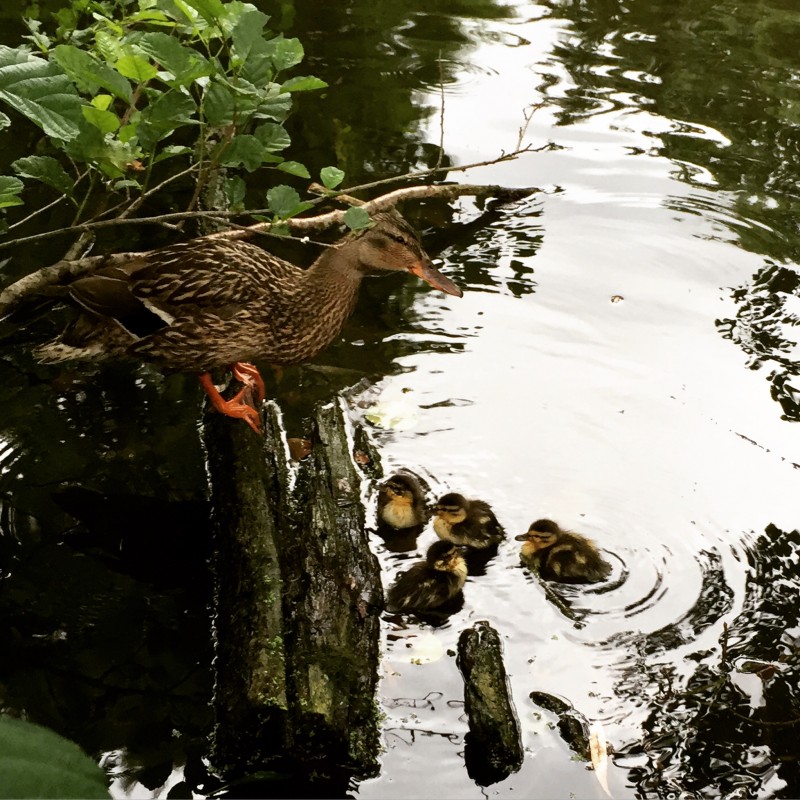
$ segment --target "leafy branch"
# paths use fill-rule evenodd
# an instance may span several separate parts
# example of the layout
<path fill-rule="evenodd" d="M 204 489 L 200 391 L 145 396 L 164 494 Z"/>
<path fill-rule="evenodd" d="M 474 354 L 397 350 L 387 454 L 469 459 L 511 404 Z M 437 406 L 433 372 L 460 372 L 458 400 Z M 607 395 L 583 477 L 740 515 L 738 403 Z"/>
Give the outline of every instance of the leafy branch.
<path fill-rule="evenodd" d="M 320 230 L 343 221 L 337 211 L 321 218 L 287 218 L 245 226 L 233 223 L 230 219 L 244 214 L 241 209 L 222 211 L 189 210 L 135 218 L 129 217 L 147 198 L 160 190 L 169 183 L 199 169 L 198 165 L 192 165 L 182 172 L 171 176 L 158 185 L 145 192 L 128 206 L 124 212 L 109 220 L 99 219 L 20 237 L 0 243 L 0 250 L 61 235 L 93 231 L 109 227 L 129 225 L 158 225 L 173 227 L 176 222 L 192 219 L 205 219 L 235 229 L 214 235 L 226 238 L 241 238 L 249 234 L 268 232 L 272 227 L 279 227 L 294 231 Z M 378 210 L 408 199 L 438 196 L 453 197 L 472 194 L 485 195 L 508 191 L 496 186 L 480 187 L 465 185 L 461 187 L 425 185 L 407 188 L 376 198 L 368 204 L 371 210 Z M 467 170 L 513 160 L 522 154 L 546 149 L 548 145 L 537 148 L 528 146 L 492 159 L 454 167 L 443 167 L 411 172 L 351 187 L 345 191 L 350 195 L 395 183 L 420 179 L 438 174 Z M 265 208 L 251 209 L 246 212 L 250 217 L 263 217 L 274 213 L 275 209 L 292 212 L 300 202 L 298 195 L 291 188 L 287 203 L 280 203 L 273 192 L 271 205 Z M 342 197 L 344 193 L 330 188 L 331 179 L 328 186 L 321 189 L 317 183 L 310 187 L 323 195 L 304 203 L 305 211 L 327 200 Z M 530 194 L 535 189 L 526 189 L 525 193 Z"/>
<path fill-rule="evenodd" d="M 0 111 L 0 131 L 17 128 L 24 116 L 44 134 L 36 154 L 15 160 L 11 166 L 15 174 L 0 176 L 0 211 L 26 203 L 27 188 L 34 183 L 43 184 L 60 195 L 53 203 L 68 201 L 76 208 L 74 224 L 79 231 L 113 207 L 119 218 L 128 219 L 152 193 L 180 177 L 198 176 L 187 210 L 194 209 L 207 184 L 223 173 L 226 193 L 237 202 L 243 198 L 245 184 L 242 175 L 265 167 L 279 175 L 310 178 L 306 167 L 281 155 L 292 143 L 283 125 L 292 109 L 292 94 L 326 87 L 324 82 L 312 76 L 285 76 L 303 61 L 304 51 L 299 41 L 267 30 L 268 16 L 246 2 L 214 0 L 187 0 L 178 4 L 164 0 L 88 0 L 77 5 L 91 13 L 87 20 L 72 7 L 57 13 L 58 31 L 48 36 L 39 20 L 27 20 L 32 45 L 0 46 L 0 102 L 10 109 L 15 119 Z M 267 202 L 267 211 L 275 217 L 281 214 Z M 14 228 L 31 219 L 34 213 L 13 224 Z M 171 164 L 176 159 L 182 163 L 177 170 Z"/>

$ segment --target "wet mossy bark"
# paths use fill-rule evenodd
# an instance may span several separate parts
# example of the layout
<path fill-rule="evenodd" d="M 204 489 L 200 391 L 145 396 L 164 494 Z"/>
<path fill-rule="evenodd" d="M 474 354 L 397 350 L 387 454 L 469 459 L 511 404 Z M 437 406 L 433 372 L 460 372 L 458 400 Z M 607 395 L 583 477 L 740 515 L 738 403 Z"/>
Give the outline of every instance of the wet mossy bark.
<path fill-rule="evenodd" d="M 215 728 L 212 747 L 213 766 L 225 777 L 239 777 L 258 769 L 280 769 L 338 783 L 350 776 L 364 777 L 376 773 L 379 733 L 376 693 L 379 650 L 379 614 L 383 606 L 379 562 L 368 546 L 361 490 L 363 477 L 353 462 L 353 445 L 339 401 L 317 408 L 311 426 L 312 455 L 290 468 L 284 433 L 275 404 L 266 404 L 264 440 L 243 423 L 207 413 L 204 428 L 216 545 L 213 554 L 215 582 Z"/>
<path fill-rule="evenodd" d="M 523 751 L 518 720 L 511 697 L 509 684 L 502 657 L 502 644 L 499 634 L 484 620 L 461 632 L 458 643 L 457 664 L 463 676 L 465 685 L 465 708 L 468 718 L 469 730 L 465 739 L 465 762 L 469 776 L 481 786 L 488 786 L 504 779 L 521 767 L 523 760 Z"/>
<path fill-rule="evenodd" d="M 215 715 L 212 760 L 221 773 L 242 773 L 272 762 L 282 754 L 288 710 L 286 684 L 283 609 L 283 579 L 276 545 L 278 520 L 271 499 L 277 497 L 286 472 L 279 420 L 272 406 L 265 415 L 265 438 L 258 437 L 246 424 L 208 413 L 203 429 L 212 513 L 213 544 L 211 566 L 214 579 L 214 610 L 213 623 L 215 685 L 213 703 Z"/>
<path fill-rule="evenodd" d="M 339 402 L 317 408 L 311 431 L 312 455 L 300 463 L 295 490 L 297 517 L 290 541 L 283 542 L 279 549 L 285 557 L 287 581 L 285 597 L 292 622 L 292 635 L 287 647 L 288 663 L 287 678 L 293 705 L 292 723 L 289 730 L 289 747 L 306 765 L 327 760 L 357 764 L 368 774 L 377 770 L 378 715 L 375 697 L 379 653 L 380 615 L 383 603 L 379 561 L 369 548 L 361 491 L 362 477 L 353 465 L 351 444 Z"/>

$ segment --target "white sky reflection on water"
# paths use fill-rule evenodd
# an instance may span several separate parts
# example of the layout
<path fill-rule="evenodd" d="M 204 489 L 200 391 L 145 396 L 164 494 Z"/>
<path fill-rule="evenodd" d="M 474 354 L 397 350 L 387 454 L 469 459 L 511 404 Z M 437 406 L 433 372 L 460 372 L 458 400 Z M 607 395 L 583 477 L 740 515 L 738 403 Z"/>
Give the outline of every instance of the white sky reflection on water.
<path fill-rule="evenodd" d="M 687 643 L 647 657 L 670 664 L 685 678 L 697 665 L 684 657 L 708 650 L 707 661 L 716 662 L 722 626 L 740 613 L 748 571 L 745 547 L 770 522 L 786 530 L 796 527 L 800 429 L 783 421 L 762 372 L 747 370 L 745 354 L 716 330 L 714 320 L 736 314 L 728 289 L 748 281 L 763 259 L 736 246 L 726 222 L 748 225 L 725 208 L 726 198 L 677 181 L 674 162 L 647 154 L 657 133 L 676 128 L 674 122 L 632 107 L 610 109 L 571 127 L 554 127 L 550 109 L 536 112 L 524 141 L 536 147 L 551 139 L 567 149 L 537 154 L 452 177 L 467 182 L 543 187 L 536 217 L 510 208 L 480 253 L 488 268 L 514 259 L 533 270 L 536 291 L 516 297 L 501 285 L 489 292 L 467 286 L 463 300 L 428 292 L 415 308 L 421 329 L 465 331 L 462 353 L 424 352 L 400 359 L 405 372 L 382 381 L 383 392 L 413 405 L 411 422 L 378 435 L 386 470 L 405 465 L 432 478 L 433 492 L 458 491 L 490 501 L 510 536 L 485 576 L 469 578 L 465 606 L 442 628 L 424 633 L 437 639 L 446 654 L 432 662 L 408 663 L 419 629 L 414 622 L 384 649 L 383 697 L 421 698 L 434 691 L 444 695 L 432 708 L 387 707 L 384 772 L 360 786 L 360 797 L 411 797 L 420 783 L 414 759 L 438 764 L 430 785 L 437 797 L 480 797 L 483 793 L 466 775 L 461 757 L 466 719 L 449 705 L 463 701 L 462 681 L 451 655 L 461 629 L 487 618 L 504 637 L 506 661 L 528 751 L 522 770 L 485 793 L 526 797 L 601 796 L 596 779 L 540 719 L 527 695 L 535 689 L 565 697 L 590 719 L 602 720 L 610 742 L 618 748 L 636 738 L 653 686 L 632 693 L 637 667 L 636 637 L 674 624 Z M 446 91 L 445 147 L 458 164 L 491 158 L 514 147 L 524 107 L 541 99 L 535 89 L 545 60 L 549 74 L 560 74 L 547 54 L 561 32 L 558 19 L 537 20 L 536 8 L 520 3 L 515 21 L 484 22 L 484 39 L 468 57 L 482 68 L 463 72 L 470 91 Z M 628 566 L 624 583 L 606 594 L 575 593 L 575 606 L 586 611 L 585 626 L 577 630 L 518 565 L 516 534 L 543 515 L 589 535 Z M 705 628 L 693 628 L 689 618 L 702 590 L 705 571 L 721 570 L 731 596 L 723 612 Z M 544 240 L 534 257 L 510 253 L 527 230 Z M 609 779 L 614 797 L 630 797 L 623 770 L 610 767 Z M 378 547 L 387 583 L 404 562 Z M 674 210 L 675 199 L 707 205 L 699 216 Z M 454 249 L 444 252 L 446 274 L 458 269 L 464 254 Z M 722 135 L 693 125 L 690 133 L 726 145 Z M 435 537 L 429 529 L 419 537 L 419 555 Z M 438 141 L 438 116 L 432 116 L 428 141 Z M 412 730 L 434 731 L 437 735 L 409 736 Z M 437 91 L 421 99 L 437 106 Z M 562 72 L 557 94 L 569 84 Z"/>

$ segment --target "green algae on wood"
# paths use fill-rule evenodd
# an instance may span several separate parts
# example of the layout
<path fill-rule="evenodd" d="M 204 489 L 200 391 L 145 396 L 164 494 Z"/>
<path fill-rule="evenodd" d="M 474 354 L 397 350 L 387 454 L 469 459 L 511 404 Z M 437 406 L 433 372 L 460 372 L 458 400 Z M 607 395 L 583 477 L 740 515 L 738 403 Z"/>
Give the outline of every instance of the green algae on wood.
<path fill-rule="evenodd" d="M 518 719 L 512 702 L 509 683 L 502 658 L 502 644 L 499 634 L 485 621 L 480 621 L 461 632 L 458 642 L 457 664 L 464 678 L 465 690 L 465 706 L 470 728 L 465 739 L 465 762 L 469 776 L 482 787 L 501 781 L 520 768 L 524 759 Z"/>
<path fill-rule="evenodd" d="M 319 781 L 375 775 L 379 748 L 379 717 L 376 695 L 379 649 L 379 615 L 383 602 L 378 560 L 369 549 L 361 491 L 363 477 L 353 463 L 353 442 L 339 401 L 317 407 L 311 425 L 312 454 L 290 469 L 284 432 L 276 405 L 266 404 L 264 442 L 240 421 L 209 413 L 204 428 L 215 528 L 215 730 L 212 746 L 213 766 L 228 779 L 273 766 Z"/>

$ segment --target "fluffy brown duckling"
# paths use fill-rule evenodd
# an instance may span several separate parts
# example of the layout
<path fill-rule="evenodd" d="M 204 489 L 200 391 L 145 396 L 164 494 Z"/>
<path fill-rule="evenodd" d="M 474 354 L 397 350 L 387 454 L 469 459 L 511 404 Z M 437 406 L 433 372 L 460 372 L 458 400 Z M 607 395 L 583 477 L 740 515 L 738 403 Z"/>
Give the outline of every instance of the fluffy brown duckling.
<path fill-rule="evenodd" d="M 434 508 L 434 530 L 441 539 L 459 545 L 466 545 L 471 548 L 480 549 L 495 547 L 505 538 L 505 533 L 490 506 L 482 500 L 465 498 L 462 494 L 450 493 L 440 497 Z"/>
<path fill-rule="evenodd" d="M 393 475 L 380 486 L 378 494 L 378 518 L 379 526 L 387 526 L 391 529 L 402 530 L 421 527 L 427 522 L 428 514 L 424 492 L 419 480 L 412 474 L 408 472 L 398 472 Z"/>
<path fill-rule="evenodd" d="M 467 567 L 459 547 L 447 541 L 438 541 L 430 546 L 424 560 L 415 563 L 407 570 L 401 573 L 387 592 L 387 610 L 394 612 L 424 612 L 437 609 L 457 597 L 462 590 L 467 576 Z"/>
<path fill-rule="evenodd" d="M 611 571 L 611 567 L 601 556 L 594 542 L 584 536 L 561 529 L 558 524 L 548 519 L 541 519 L 533 522 L 526 533 L 516 536 L 515 540 L 524 542 L 520 552 L 521 561 L 532 570 L 536 571 L 543 579 L 570 583 L 593 583 L 606 579 Z"/>

